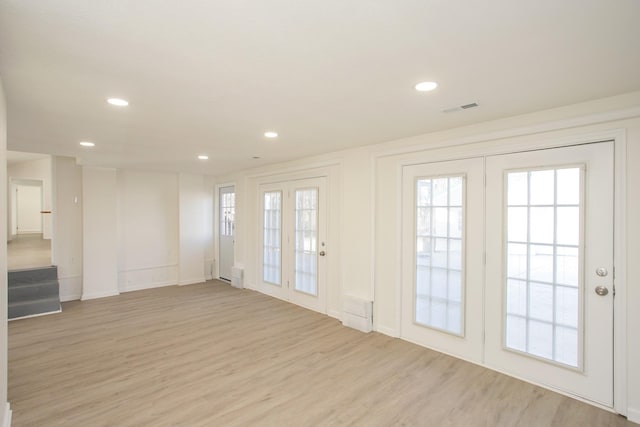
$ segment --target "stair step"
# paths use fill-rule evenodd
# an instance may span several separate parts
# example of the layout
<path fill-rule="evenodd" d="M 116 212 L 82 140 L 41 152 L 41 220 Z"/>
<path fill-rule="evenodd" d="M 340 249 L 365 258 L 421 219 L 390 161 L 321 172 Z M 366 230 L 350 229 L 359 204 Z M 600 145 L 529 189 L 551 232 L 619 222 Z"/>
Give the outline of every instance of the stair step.
<path fill-rule="evenodd" d="M 30 284 L 52 280 L 57 280 L 57 266 L 50 266 L 50 267 L 26 269 L 20 270 L 13 270 L 8 272 L 8 283 L 9 287 L 15 286 L 19 286 L 23 284 Z"/>
<path fill-rule="evenodd" d="M 21 302 L 27 300 L 32 300 L 50 297 L 59 297 L 59 285 L 57 280 L 49 280 L 36 283 L 24 283 L 12 286 L 8 288 L 8 300 L 11 302 Z"/>
<path fill-rule="evenodd" d="M 8 318 L 13 319 L 22 317 L 61 311 L 59 297 L 59 285 L 56 266 L 8 271 Z"/>
<path fill-rule="evenodd" d="M 61 310 L 59 299 L 56 295 L 56 297 L 44 298 L 36 300 L 11 303 L 8 306 L 8 317 L 11 319 L 28 316 L 59 311 Z"/>

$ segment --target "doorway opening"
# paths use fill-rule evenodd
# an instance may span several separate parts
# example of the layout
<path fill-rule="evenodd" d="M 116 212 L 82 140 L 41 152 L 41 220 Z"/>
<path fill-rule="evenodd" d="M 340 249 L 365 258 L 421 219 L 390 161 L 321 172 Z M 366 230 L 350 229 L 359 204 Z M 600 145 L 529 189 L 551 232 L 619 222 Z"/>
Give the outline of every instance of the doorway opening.
<path fill-rule="evenodd" d="M 9 186 L 9 191 L 7 215 L 7 267 L 9 271 L 50 266 L 52 262 L 52 161 L 50 155 L 7 151 L 7 171 Z"/>

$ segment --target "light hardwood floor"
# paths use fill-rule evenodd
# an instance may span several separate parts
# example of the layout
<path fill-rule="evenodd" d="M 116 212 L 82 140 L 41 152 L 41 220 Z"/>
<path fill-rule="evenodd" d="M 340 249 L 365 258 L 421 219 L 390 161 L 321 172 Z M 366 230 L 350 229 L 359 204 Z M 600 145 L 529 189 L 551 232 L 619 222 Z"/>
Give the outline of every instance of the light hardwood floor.
<path fill-rule="evenodd" d="M 23 234 L 14 236 L 12 240 L 7 243 L 7 269 L 12 270 L 29 268 L 42 267 L 51 265 L 51 240 L 47 239 L 43 239 L 42 234 Z"/>
<path fill-rule="evenodd" d="M 9 324 L 9 398 L 13 411 L 13 426 L 340 426 L 617 426 L 634 425 L 621 417 L 540 388 L 424 348 L 376 333 L 366 334 L 341 326 L 336 320 L 263 295 L 214 281 L 203 284 L 138 291 L 98 300 L 65 303 L 61 314 L 15 321 Z"/>

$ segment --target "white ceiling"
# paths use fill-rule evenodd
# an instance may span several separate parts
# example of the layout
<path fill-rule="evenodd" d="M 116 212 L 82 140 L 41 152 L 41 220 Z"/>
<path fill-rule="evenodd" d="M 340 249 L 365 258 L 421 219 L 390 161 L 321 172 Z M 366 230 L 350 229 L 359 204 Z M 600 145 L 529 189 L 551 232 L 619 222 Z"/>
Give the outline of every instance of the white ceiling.
<path fill-rule="evenodd" d="M 7 151 L 6 154 L 7 164 L 10 165 L 16 164 L 29 161 L 37 160 L 49 157 L 48 155 L 39 153 L 31 153 L 23 152 Z"/>
<path fill-rule="evenodd" d="M 9 149 L 80 157 L 83 164 L 217 174 L 345 148 L 386 141 L 452 127 L 640 90 L 640 0 L 496 0 L 474 1 L 416 0 L 272 0 L 268 1 L 226 0 L 174 1 L 0 0 L 0 71 L 8 97 Z M 432 93 L 417 93 L 412 85 L 423 80 L 436 80 L 440 86 Z M 445 114 L 441 109 L 477 101 L 480 108 Z M 112 95 L 130 100 L 130 107 L 116 108 L 104 101 Z M 281 136 L 273 142 L 261 136 L 265 130 L 277 130 Z M 83 150 L 77 142 L 91 139 L 97 146 Z M 195 159 L 201 152 L 211 156 L 207 163 Z"/>

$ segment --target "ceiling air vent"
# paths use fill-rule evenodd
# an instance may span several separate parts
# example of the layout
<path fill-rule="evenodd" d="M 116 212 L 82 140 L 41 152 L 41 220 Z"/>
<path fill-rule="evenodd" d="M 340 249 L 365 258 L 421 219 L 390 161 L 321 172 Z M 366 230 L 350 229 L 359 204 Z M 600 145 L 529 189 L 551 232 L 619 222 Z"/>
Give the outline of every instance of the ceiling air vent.
<path fill-rule="evenodd" d="M 472 102 L 474 103 L 470 103 L 454 107 L 449 108 L 442 110 L 443 112 L 448 113 L 465 110 L 477 107 L 480 105 L 476 102 Z"/>

